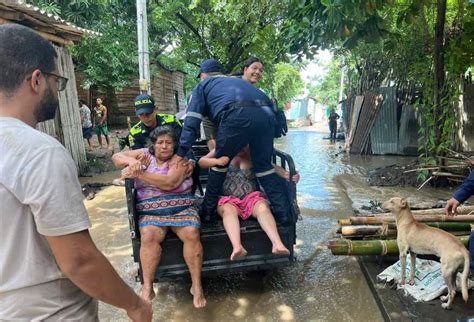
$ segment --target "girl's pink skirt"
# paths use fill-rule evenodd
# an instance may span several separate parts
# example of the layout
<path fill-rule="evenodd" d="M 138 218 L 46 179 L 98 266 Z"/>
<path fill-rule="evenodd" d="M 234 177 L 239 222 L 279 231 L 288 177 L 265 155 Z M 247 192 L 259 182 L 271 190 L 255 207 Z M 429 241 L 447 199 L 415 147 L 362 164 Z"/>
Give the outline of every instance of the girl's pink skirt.
<path fill-rule="evenodd" d="M 262 200 L 267 201 L 267 199 L 263 193 L 259 191 L 255 191 L 250 193 L 242 199 L 240 199 L 234 196 L 224 196 L 219 199 L 218 205 L 221 206 L 227 203 L 234 205 L 238 209 L 239 215 L 243 220 L 247 219 L 252 215 L 253 209 L 256 203 Z"/>

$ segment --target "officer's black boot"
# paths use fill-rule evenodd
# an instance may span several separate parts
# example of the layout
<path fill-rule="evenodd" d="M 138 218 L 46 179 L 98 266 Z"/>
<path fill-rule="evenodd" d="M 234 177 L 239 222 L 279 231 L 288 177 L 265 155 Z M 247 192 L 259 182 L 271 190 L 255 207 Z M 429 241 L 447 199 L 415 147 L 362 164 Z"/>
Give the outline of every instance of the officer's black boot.
<path fill-rule="evenodd" d="M 286 181 L 275 173 L 273 173 L 262 177 L 258 177 L 258 182 L 263 188 L 265 193 L 268 197 L 270 201 L 271 205 L 272 212 L 277 222 L 281 224 L 287 225 L 291 224 L 292 216 L 291 207 L 291 203 L 289 199 L 289 192 L 288 187 Z"/>
<path fill-rule="evenodd" d="M 223 170 L 223 172 L 210 169 L 206 189 L 205 196 L 202 204 L 200 213 L 202 222 L 209 222 L 217 220 L 217 214 L 216 212 L 218 200 L 222 193 L 222 187 L 226 177 L 226 168 L 218 168 Z"/>

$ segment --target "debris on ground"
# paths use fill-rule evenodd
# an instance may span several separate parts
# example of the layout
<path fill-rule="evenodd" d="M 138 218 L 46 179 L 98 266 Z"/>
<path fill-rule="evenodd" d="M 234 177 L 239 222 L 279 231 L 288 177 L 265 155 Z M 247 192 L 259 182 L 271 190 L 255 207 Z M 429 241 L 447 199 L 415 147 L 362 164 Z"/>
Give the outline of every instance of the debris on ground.
<path fill-rule="evenodd" d="M 81 186 L 83 195 L 84 195 L 85 199 L 90 200 L 94 199 L 95 196 L 97 192 L 101 190 L 104 187 L 112 185 L 108 183 L 88 183 Z"/>
<path fill-rule="evenodd" d="M 376 168 L 368 172 L 368 182 L 370 186 L 402 186 L 400 187 L 410 186 L 417 187 L 422 183 L 418 176 L 417 171 L 412 171 L 408 172 L 406 171 L 417 169 L 420 165 L 416 162 L 406 165 L 399 165 L 395 164 L 383 167 Z"/>

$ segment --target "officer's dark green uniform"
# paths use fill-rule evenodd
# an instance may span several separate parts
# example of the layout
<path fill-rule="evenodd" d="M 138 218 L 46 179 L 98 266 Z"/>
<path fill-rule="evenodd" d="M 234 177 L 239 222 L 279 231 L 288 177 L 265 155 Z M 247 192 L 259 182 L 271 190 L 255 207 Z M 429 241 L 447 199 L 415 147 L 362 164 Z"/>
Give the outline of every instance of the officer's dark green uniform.
<path fill-rule="evenodd" d="M 132 127 L 128 136 L 128 141 L 129 145 L 132 150 L 144 148 L 148 147 L 151 143 L 149 136 L 150 132 L 154 130 L 154 128 L 150 128 L 145 125 L 142 121 L 140 121 Z M 156 119 L 157 127 L 165 125 L 172 127 L 174 131 L 177 139 L 181 134 L 182 125 L 180 121 L 174 115 L 166 114 L 157 114 Z"/>

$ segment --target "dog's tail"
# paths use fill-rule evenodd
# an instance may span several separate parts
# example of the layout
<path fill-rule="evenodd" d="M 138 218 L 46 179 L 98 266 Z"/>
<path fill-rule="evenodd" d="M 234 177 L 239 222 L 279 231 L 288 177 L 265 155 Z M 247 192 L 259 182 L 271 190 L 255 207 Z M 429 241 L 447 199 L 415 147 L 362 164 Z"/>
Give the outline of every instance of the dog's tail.
<path fill-rule="evenodd" d="M 468 301 L 468 284 L 467 286 L 470 267 L 470 256 L 468 251 L 464 248 L 463 247 L 464 266 L 462 274 L 461 287 L 463 300 L 466 302 Z"/>

